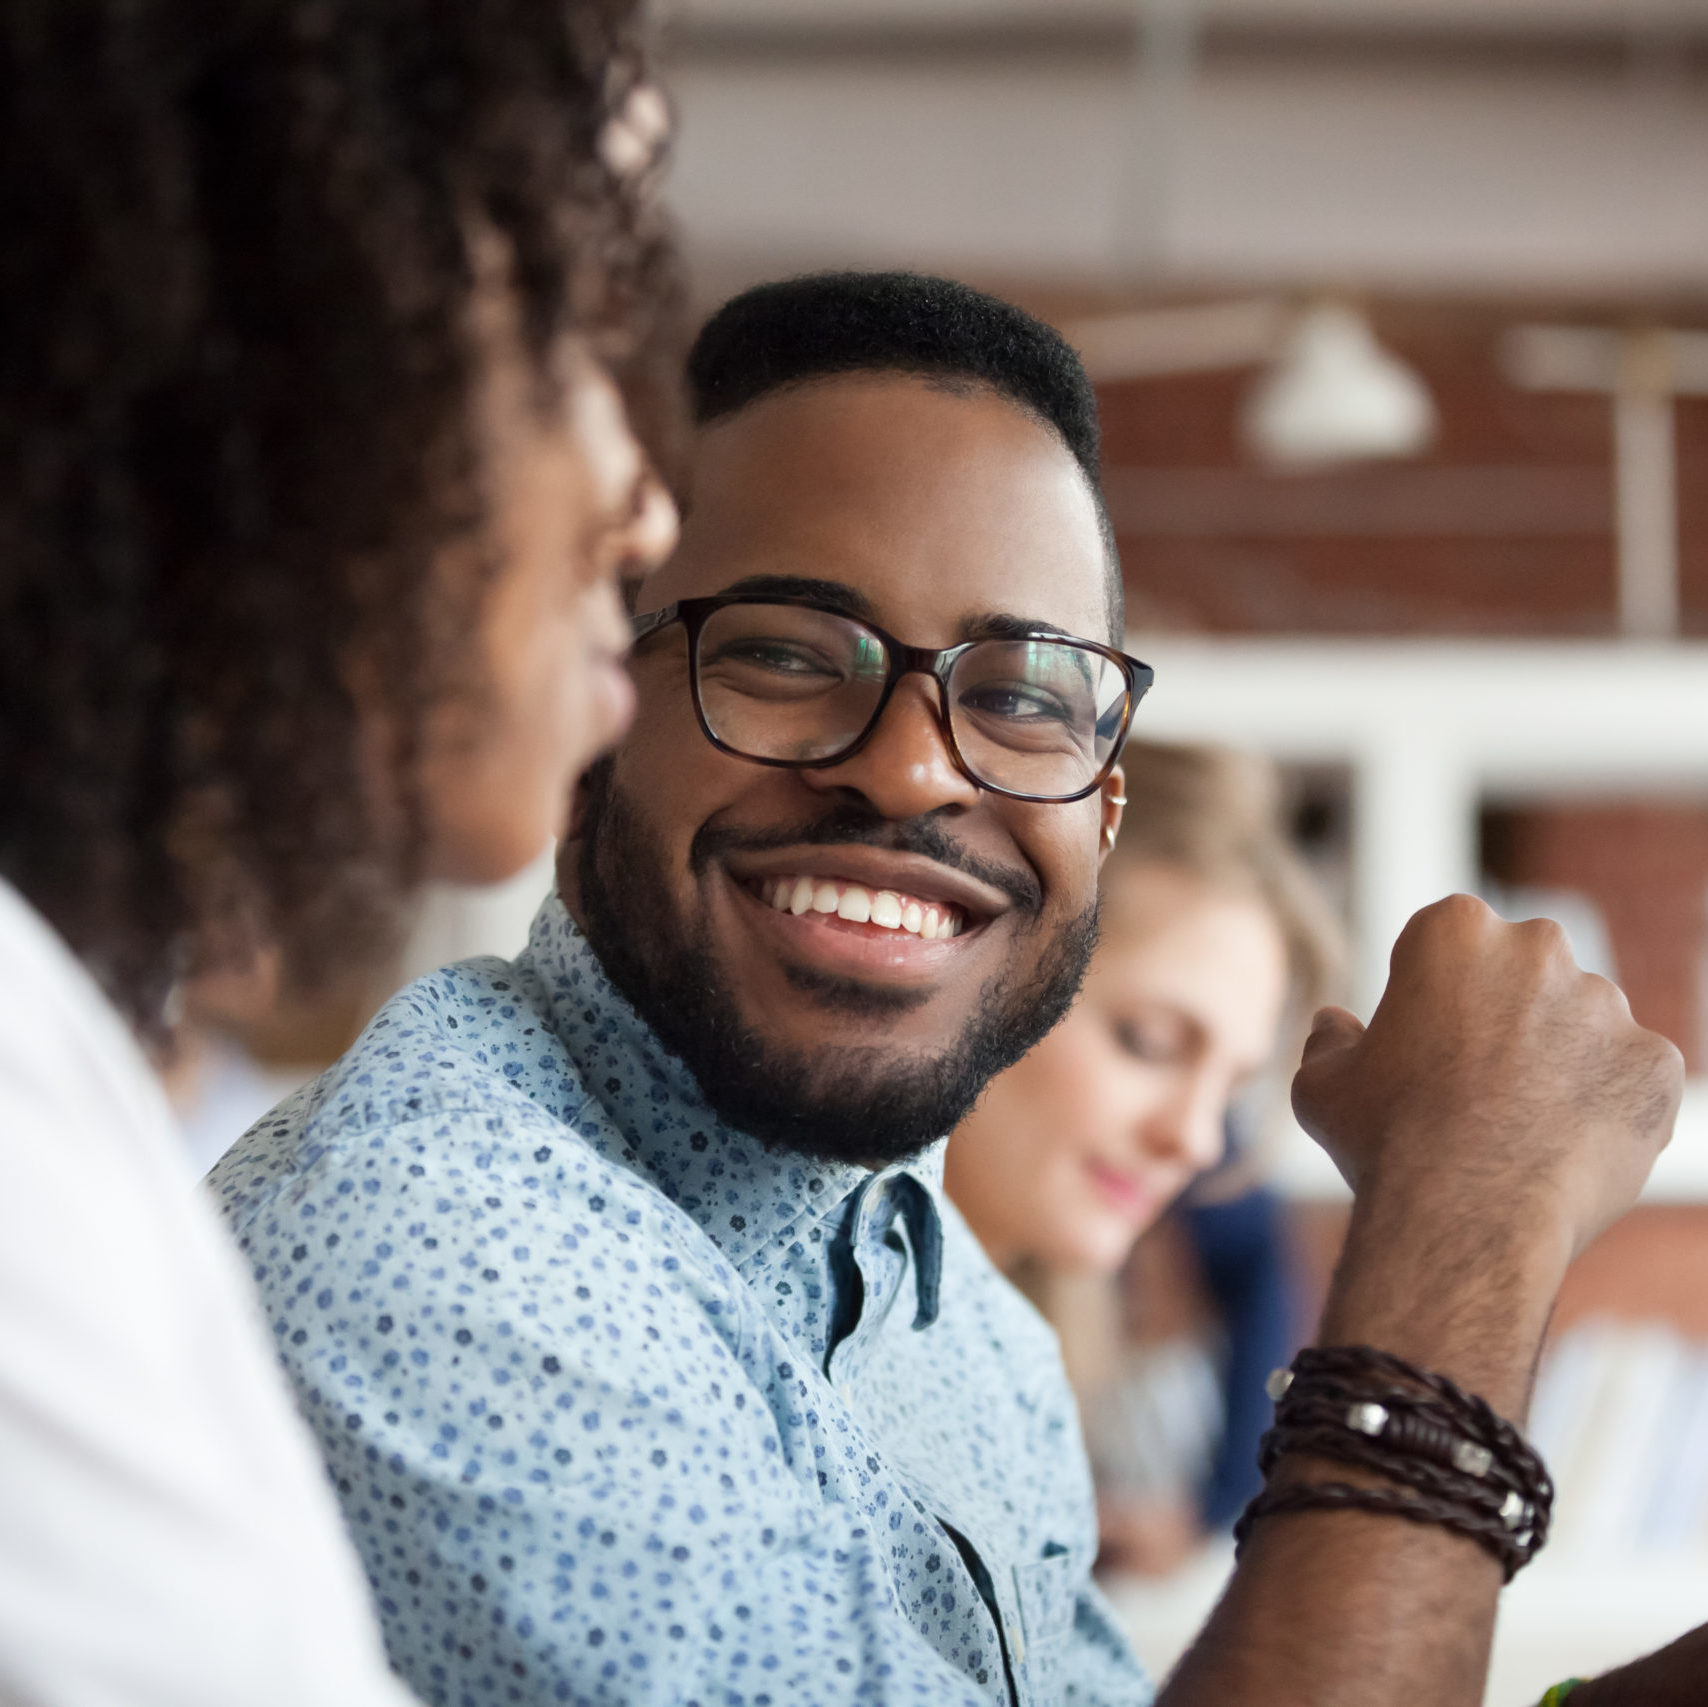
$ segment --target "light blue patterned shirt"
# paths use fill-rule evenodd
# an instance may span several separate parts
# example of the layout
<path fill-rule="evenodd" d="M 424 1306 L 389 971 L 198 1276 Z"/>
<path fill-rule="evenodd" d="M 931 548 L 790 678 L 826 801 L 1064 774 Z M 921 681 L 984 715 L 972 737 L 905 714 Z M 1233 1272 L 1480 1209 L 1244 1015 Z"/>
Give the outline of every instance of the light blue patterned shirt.
<path fill-rule="evenodd" d="M 394 1663 L 428 1702 L 462 1707 L 504 1702 L 836 1707 L 841 1703 L 1148 1703 L 1150 1691 L 1089 1577 L 1096 1530 L 1089 1478 L 1053 1335 L 985 1257 L 941 1191 L 941 1147 L 879 1172 L 776 1152 L 725 1126 L 622 998 L 555 897 L 517 961 L 475 960 L 423 978 L 391 1001 L 341 1063 L 250 1131 L 211 1178 L 253 1268 L 280 1351 L 324 1448 L 378 1598 Z"/>

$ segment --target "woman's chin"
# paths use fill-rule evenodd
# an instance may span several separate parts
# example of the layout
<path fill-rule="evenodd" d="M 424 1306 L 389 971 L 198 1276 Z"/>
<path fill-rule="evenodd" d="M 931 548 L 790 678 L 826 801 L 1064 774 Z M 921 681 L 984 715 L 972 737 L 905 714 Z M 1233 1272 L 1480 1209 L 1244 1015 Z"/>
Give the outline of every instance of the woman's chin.
<path fill-rule="evenodd" d="M 1079 1219 L 1072 1227 L 1062 1227 L 1039 1254 L 1045 1266 L 1059 1271 L 1091 1276 L 1114 1277 L 1125 1264 L 1142 1229 L 1135 1229 L 1131 1222 L 1100 1214 Z"/>
<path fill-rule="evenodd" d="M 1122 1232 L 1118 1237 L 1100 1242 L 1095 1248 L 1088 1250 L 1082 1265 L 1085 1270 L 1109 1277 L 1117 1275 L 1130 1257 L 1139 1235 L 1129 1229 Z"/>

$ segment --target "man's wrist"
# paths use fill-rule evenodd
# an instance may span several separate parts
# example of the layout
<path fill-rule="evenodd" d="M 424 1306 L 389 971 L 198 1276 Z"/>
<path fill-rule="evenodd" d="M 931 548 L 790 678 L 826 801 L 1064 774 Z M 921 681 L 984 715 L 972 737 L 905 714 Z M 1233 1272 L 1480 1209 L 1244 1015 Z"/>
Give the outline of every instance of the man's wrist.
<path fill-rule="evenodd" d="M 1514 1420 L 1522 1416 L 1541 1343 L 1572 1253 L 1571 1230 L 1537 1204 L 1531 1214 L 1511 1209 L 1497 1218 L 1465 1199 L 1462 1186 L 1445 1192 L 1437 1180 L 1369 1182 L 1354 1205 L 1341 1258 L 1323 1314 L 1321 1344 L 1370 1344 L 1448 1376 Z"/>

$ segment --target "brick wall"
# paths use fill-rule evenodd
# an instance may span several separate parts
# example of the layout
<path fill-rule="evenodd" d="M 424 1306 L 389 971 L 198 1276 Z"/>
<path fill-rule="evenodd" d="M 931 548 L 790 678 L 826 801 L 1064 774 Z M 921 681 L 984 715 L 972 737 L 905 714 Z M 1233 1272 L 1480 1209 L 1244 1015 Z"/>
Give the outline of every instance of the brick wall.
<path fill-rule="evenodd" d="M 1629 801 L 1493 810 L 1484 816 L 1484 864 L 1499 881 L 1577 890 L 1595 901 L 1608 927 L 1620 979 L 1638 1020 L 1672 1038 L 1685 1052 L 1694 1071 L 1706 1067 L 1701 1006 L 1704 950 L 1708 943 L 1708 804 Z"/>
<path fill-rule="evenodd" d="M 1424 376 L 1440 412 L 1439 439 L 1424 458 L 1309 475 L 1272 473 L 1255 466 L 1239 444 L 1238 409 L 1253 379 L 1252 370 L 1108 385 L 1102 391 L 1107 489 L 1125 564 L 1132 627 L 1232 633 L 1418 635 L 1611 636 L 1615 625 L 1611 413 L 1606 397 L 1527 393 L 1510 386 L 1497 365 L 1502 330 L 1533 319 L 1608 326 L 1645 320 L 1687 326 L 1708 323 L 1708 304 L 1576 304 L 1389 301 L 1368 305 L 1379 338 Z M 1549 806 L 1489 815 L 1489 866 L 1503 882 L 1580 889 L 1601 907 L 1635 1013 L 1679 1042 L 1697 1069 L 1708 1069 L 1700 984 L 1708 890 L 1708 805 L 1632 801 Z M 1682 623 L 1688 635 L 1708 635 L 1708 399 L 1678 404 Z"/>
<path fill-rule="evenodd" d="M 1534 318 L 1603 325 L 1650 317 L 1685 326 L 1708 321 L 1708 305 L 1440 304 L 1389 301 L 1370 307 L 1378 336 L 1425 377 L 1441 413 L 1440 437 L 1425 458 L 1314 475 L 1272 474 L 1253 465 L 1240 447 L 1236 421 L 1252 370 L 1107 385 L 1102 389 L 1107 485 L 1124 559 L 1135 626 L 1234 632 L 1297 633 L 1599 635 L 1614 631 L 1610 405 L 1604 397 L 1519 392 L 1498 371 L 1497 346 L 1502 329 Z M 1708 635 L 1708 401 L 1679 404 L 1682 580 L 1686 631 Z"/>

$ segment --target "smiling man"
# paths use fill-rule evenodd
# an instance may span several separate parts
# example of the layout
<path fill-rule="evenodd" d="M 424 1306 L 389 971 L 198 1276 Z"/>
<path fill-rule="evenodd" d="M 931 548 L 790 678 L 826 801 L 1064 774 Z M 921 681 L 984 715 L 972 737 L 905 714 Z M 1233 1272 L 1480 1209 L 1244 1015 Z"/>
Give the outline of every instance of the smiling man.
<path fill-rule="evenodd" d="M 634 667 L 648 711 L 630 742 L 595 773 L 565 895 L 606 970 L 733 1124 L 767 1142 L 828 1159 L 882 1164 L 916 1153 L 960 1119 L 988 1080 L 1049 1030 L 1076 992 L 1095 936 L 1097 863 L 1120 818 L 1119 742 L 1151 672 L 1119 651 L 1119 578 L 1098 494 L 1096 414 L 1074 359 L 1052 334 L 1008 307 L 937 282 L 862 279 L 775 286 L 737 301 L 704 331 L 689 368 L 703 432 L 684 543 L 668 569 L 647 583 Z M 918 352 L 945 371 L 908 374 L 871 366 L 825 378 L 863 353 L 898 363 L 903 310 L 930 318 Z"/>
<path fill-rule="evenodd" d="M 942 1133 L 1065 1011 L 1094 942 L 1097 871 L 1122 812 L 1119 747 L 1150 672 L 1120 650 L 1119 579 L 1097 485 L 1096 408 L 1078 363 L 1053 332 L 967 288 L 905 275 L 835 275 L 762 288 L 727 305 L 699 337 L 688 372 L 697 430 L 680 550 L 639 592 L 634 729 L 588 781 L 558 880 L 521 957 L 446 968 L 395 997 L 347 1059 L 249 1135 L 215 1174 L 375 1584 L 394 1661 L 428 1701 L 804 1704 L 1146 1702 L 1151 1693 L 1090 1580 L 1096 1526 L 1074 1411 L 1051 1334 L 989 1264 L 940 1191 Z M 1328 1321 L 1336 1334 L 1430 1362 L 1516 1412 L 1565 1257 L 1634 1196 L 1676 1096 L 1664 1050 L 1547 939 L 1460 901 L 1415 926 L 1396 953 L 1396 988 L 1368 1032 L 1332 1014 L 1318 1031 L 1301 1103 L 1363 1195 Z M 1364 1513 L 1297 1511 L 1259 1528 L 1232 1593 L 1168 1698 L 1190 1704 L 1471 1699 L 1486 1652 L 1499 1565 L 1464 1534 Z"/>

